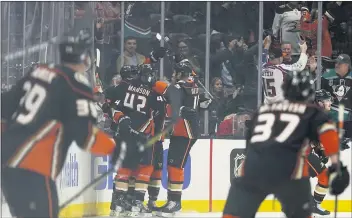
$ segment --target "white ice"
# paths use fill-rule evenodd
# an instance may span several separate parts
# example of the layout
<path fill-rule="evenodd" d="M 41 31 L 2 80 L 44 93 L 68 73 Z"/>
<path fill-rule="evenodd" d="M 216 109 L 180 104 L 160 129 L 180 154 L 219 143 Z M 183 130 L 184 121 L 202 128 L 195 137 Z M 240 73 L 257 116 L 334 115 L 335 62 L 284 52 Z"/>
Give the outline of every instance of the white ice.
<path fill-rule="evenodd" d="M 182 213 L 182 212 L 173 218 L 192 217 L 199 217 L 220 218 L 222 214 L 220 213 L 195 213 L 197 212 L 191 213 Z M 282 213 L 273 213 L 263 212 L 261 213 L 257 213 L 256 218 L 285 218 L 284 214 Z M 2 204 L 1 216 L 0 217 L 11 217 L 8 208 L 6 204 Z M 341 212 L 337 214 L 337 218 L 351 218 L 352 216 L 352 212 L 342 213 Z M 329 214 L 331 215 L 325 216 L 313 216 L 316 218 L 334 218 L 334 213 Z M 110 217 L 108 216 L 97 216 L 93 217 L 88 217 L 91 218 L 97 218 Z"/>

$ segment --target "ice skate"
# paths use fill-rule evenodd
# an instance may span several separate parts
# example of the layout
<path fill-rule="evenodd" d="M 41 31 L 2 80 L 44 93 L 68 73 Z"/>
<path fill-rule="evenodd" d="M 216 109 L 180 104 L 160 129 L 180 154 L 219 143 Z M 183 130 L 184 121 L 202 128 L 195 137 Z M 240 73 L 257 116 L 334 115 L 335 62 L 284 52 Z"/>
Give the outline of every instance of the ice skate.
<path fill-rule="evenodd" d="M 321 207 L 321 204 L 320 204 L 316 202 L 314 202 L 313 207 L 313 214 L 323 215 L 321 216 L 329 215 L 330 213 L 331 212 Z"/>
<path fill-rule="evenodd" d="M 161 211 L 157 212 L 156 211 L 157 216 L 162 217 L 174 217 L 177 213 L 181 211 L 181 202 L 173 201 L 169 201 L 162 207 Z"/>
<path fill-rule="evenodd" d="M 144 205 L 142 201 L 136 200 L 135 200 L 131 208 L 131 211 L 127 213 L 127 216 L 130 217 L 152 217 L 152 212 L 149 208 Z"/>
<path fill-rule="evenodd" d="M 154 212 L 155 211 L 161 211 L 162 207 L 157 207 L 156 202 L 157 201 L 149 200 L 147 204 L 148 209 Z"/>
<path fill-rule="evenodd" d="M 124 216 L 125 210 L 126 212 L 126 207 L 124 201 L 124 197 L 123 195 L 118 193 L 119 192 L 113 192 L 112 197 L 110 208 L 110 217 L 120 217 Z"/>

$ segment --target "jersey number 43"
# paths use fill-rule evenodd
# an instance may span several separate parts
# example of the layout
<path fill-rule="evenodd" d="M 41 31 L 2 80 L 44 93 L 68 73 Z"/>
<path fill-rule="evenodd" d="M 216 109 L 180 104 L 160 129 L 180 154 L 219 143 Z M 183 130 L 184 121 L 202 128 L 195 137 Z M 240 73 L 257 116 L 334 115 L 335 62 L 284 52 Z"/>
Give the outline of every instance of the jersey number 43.
<path fill-rule="evenodd" d="M 282 143 L 286 141 L 292 134 L 296 129 L 300 121 L 300 117 L 298 115 L 285 113 L 280 114 L 276 118 L 275 114 L 270 113 L 266 113 L 264 114 L 260 114 L 258 117 L 258 121 L 257 119 L 258 124 L 254 127 L 253 134 L 250 140 L 251 143 L 262 142 L 266 141 L 274 137 L 272 133 L 273 127 L 275 123 L 276 119 L 280 122 L 287 123 L 286 127 L 282 129 L 282 131 L 273 139 L 276 141 L 280 143 Z"/>

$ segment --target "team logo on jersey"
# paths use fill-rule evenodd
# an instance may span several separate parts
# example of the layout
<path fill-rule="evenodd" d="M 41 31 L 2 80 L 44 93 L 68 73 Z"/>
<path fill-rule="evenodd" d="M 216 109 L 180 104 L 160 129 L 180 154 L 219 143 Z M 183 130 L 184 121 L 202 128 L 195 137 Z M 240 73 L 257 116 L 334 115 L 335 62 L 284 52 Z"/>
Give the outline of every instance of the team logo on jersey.
<path fill-rule="evenodd" d="M 237 178 L 240 177 L 240 172 L 243 165 L 243 160 L 245 159 L 244 150 L 245 149 L 234 149 L 231 151 L 230 158 L 230 175 L 231 181 L 233 178 Z"/>
<path fill-rule="evenodd" d="M 345 97 L 347 93 L 350 89 L 350 87 L 343 85 L 333 85 L 332 87 L 334 91 L 335 92 L 333 92 L 338 100 L 339 101 L 340 101 Z"/>

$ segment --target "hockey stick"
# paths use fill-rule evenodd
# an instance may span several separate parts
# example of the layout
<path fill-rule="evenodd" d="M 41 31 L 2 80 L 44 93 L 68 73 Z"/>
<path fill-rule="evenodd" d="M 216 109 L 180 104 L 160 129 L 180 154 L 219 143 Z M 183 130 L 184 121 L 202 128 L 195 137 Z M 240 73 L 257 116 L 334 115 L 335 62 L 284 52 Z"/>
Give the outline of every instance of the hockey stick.
<path fill-rule="evenodd" d="M 167 53 L 169 57 L 171 55 L 169 54 L 174 54 L 174 53 L 172 49 L 172 45 L 169 38 L 166 35 L 163 39 L 166 44 L 168 48 L 167 49 Z M 199 80 L 200 79 L 196 79 L 196 83 L 201 86 L 204 90 L 209 96 L 213 101 L 215 99 L 211 93 L 209 91 Z M 157 33 L 156 35 L 156 39 L 157 37 L 158 41 L 161 41 L 162 39 L 162 37 L 160 33 Z M 189 62 L 186 58 L 185 62 Z M 171 62 L 170 57 L 169 60 Z M 174 65 L 173 64 L 173 63 L 170 64 Z M 195 74 L 194 76 L 196 76 Z"/>
<path fill-rule="evenodd" d="M 120 168 L 122 163 L 124 160 L 126 152 L 126 146 L 127 146 L 125 142 L 121 142 L 121 151 L 118 159 L 115 165 L 115 167 L 111 168 L 110 169 L 99 176 L 95 178 L 95 179 L 85 186 L 79 191 L 69 199 L 62 204 L 60 205 L 59 210 L 61 210 L 66 207 L 80 196 L 89 189 L 97 184 L 111 174 L 115 173 Z M 144 146 L 144 148 L 148 148 L 150 147 L 159 140 L 161 136 L 167 134 L 173 127 L 173 123 L 169 124 L 164 130 L 150 139 Z"/>
<path fill-rule="evenodd" d="M 54 38 L 46 42 L 45 42 L 35 45 L 28 47 L 23 50 L 19 50 L 19 51 L 8 54 L 4 57 L 4 60 L 7 61 L 13 60 L 24 56 L 27 55 L 35 53 L 45 48 L 51 44 L 56 44 L 58 43 L 58 39 L 59 38 L 55 37 Z"/>
<path fill-rule="evenodd" d="M 95 178 L 95 179 L 85 186 L 78 192 L 69 199 L 59 206 L 59 211 L 66 207 L 72 202 L 75 200 L 90 188 L 94 186 L 107 176 L 117 171 L 120 167 L 125 157 L 126 153 L 126 148 L 127 146 L 125 142 L 122 142 L 121 145 L 121 151 L 117 160 L 116 163 L 115 167 L 111 168 L 110 169 L 99 176 Z"/>
<path fill-rule="evenodd" d="M 339 177 L 341 175 L 340 160 L 340 144 L 342 140 L 343 136 L 344 120 L 344 110 L 345 108 L 343 104 L 339 104 L 338 111 L 338 125 L 339 143 L 339 149 L 337 155 L 338 162 L 337 171 Z M 335 195 L 335 203 L 334 216 L 335 218 L 337 217 L 338 205 L 338 197 L 339 196 Z"/>

